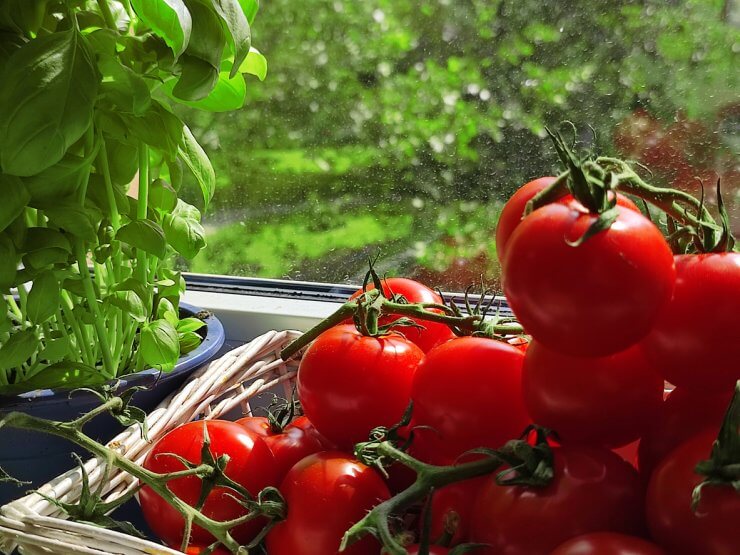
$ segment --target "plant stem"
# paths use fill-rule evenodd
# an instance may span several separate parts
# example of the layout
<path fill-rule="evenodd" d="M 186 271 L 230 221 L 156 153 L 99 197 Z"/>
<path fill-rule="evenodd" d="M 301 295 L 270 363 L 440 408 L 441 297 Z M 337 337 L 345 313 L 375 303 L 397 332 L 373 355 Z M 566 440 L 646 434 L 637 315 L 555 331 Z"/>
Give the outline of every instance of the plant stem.
<path fill-rule="evenodd" d="M 96 0 L 105 21 L 107 27 L 112 30 L 116 31 L 117 29 L 116 23 L 109 6 L 107 0 Z"/>
<path fill-rule="evenodd" d="M 18 320 L 22 322 L 23 320 L 23 315 L 12 294 L 5 297 L 11 310 Z"/>
<path fill-rule="evenodd" d="M 62 310 L 74 333 L 78 343 L 78 350 L 80 350 L 84 363 L 94 367 L 97 361 L 94 358 L 90 349 L 89 340 L 84 325 L 81 325 L 74 314 L 73 310 L 74 306 L 73 302 L 69 295 L 66 291 L 62 291 L 61 296 L 63 303 Z"/>
<path fill-rule="evenodd" d="M 137 216 L 138 221 L 147 219 L 148 203 L 149 181 L 149 153 L 148 146 L 144 143 L 139 143 L 139 182 L 138 193 Z M 138 250 L 137 255 L 137 272 L 139 280 L 143 283 L 148 284 L 147 253 L 142 250 Z"/>
<path fill-rule="evenodd" d="M 105 374 L 110 379 L 116 378 L 116 368 L 113 362 L 112 356 L 104 323 L 98 304 L 90 273 L 87 268 L 86 253 L 84 245 L 81 241 L 75 241 L 75 252 L 77 259 L 79 271 L 81 275 L 87 301 L 94 320 L 93 325 L 95 329 L 101 352 Z"/>
<path fill-rule="evenodd" d="M 120 215 L 117 208 L 112 181 L 109 167 L 107 149 L 102 133 L 99 133 L 100 152 L 98 156 L 98 162 L 103 175 L 104 181 L 106 188 L 106 195 L 111 215 L 111 222 L 115 230 L 119 229 L 121 225 Z"/>

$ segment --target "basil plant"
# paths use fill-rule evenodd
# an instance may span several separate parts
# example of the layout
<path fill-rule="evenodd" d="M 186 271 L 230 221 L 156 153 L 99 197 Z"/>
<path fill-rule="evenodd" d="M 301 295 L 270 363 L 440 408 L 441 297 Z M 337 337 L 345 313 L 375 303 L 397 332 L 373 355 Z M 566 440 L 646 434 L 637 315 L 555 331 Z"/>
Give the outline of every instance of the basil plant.
<path fill-rule="evenodd" d="M 258 0 L 3 0 L 0 4 L 0 278 L 0 395 L 48 387 L 92 385 L 149 367 L 171 371 L 181 354 L 199 345 L 201 320 L 180 317 L 178 304 L 185 283 L 171 262 L 178 256 L 191 259 L 206 245 L 200 210 L 177 196 L 184 178 L 199 185 L 204 208 L 214 194 L 215 174 L 206 154 L 175 110 L 178 104 L 209 111 L 239 110 L 245 102 L 245 73 L 265 78 L 266 60 L 251 46 L 250 27 L 258 9 Z"/>

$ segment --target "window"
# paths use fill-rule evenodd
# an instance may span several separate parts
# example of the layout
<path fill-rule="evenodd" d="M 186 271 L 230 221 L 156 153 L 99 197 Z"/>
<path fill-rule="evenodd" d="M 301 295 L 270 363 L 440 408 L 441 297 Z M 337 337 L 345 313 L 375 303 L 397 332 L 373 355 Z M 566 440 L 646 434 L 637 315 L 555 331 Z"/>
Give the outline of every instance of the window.
<path fill-rule="evenodd" d="M 268 77 L 262 84 L 252 80 L 246 109 L 236 114 L 195 114 L 189 116 L 217 171 L 219 188 L 205 219 L 210 245 L 188 267 L 194 272 L 335 283 L 358 283 L 367 269 L 367 258 L 379 256 L 378 269 L 391 275 L 408 275 L 445 290 L 460 290 L 483 277 L 495 287 L 499 272 L 493 239 L 498 212 L 507 196 L 529 179 L 561 171 L 545 130 L 545 125 L 571 133 L 565 121 L 574 123 L 579 148 L 636 159 L 650 168 L 653 182 L 697 191 L 702 180 L 710 203 L 717 176 L 721 176 L 736 232 L 740 231 L 739 193 L 740 187 L 738 75 L 735 64 L 740 46 L 738 3 L 724 0 L 622 1 L 609 0 L 530 2 L 515 0 L 382 0 L 371 2 L 270 0 L 263 3 L 253 34 L 269 63 Z"/>

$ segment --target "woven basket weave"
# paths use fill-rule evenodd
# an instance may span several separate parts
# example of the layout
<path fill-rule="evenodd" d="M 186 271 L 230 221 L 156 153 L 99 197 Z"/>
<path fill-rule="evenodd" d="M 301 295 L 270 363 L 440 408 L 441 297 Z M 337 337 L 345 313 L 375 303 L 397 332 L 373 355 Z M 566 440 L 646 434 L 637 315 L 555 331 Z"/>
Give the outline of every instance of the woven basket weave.
<path fill-rule="evenodd" d="M 281 349 L 301 334 L 296 331 L 271 331 L 232 351 L 197 371 L 179 390 L 164 401 L 147 416 L 149 442 L 142 438 L 139 426 L 131 426 L 107 444 L 140 465 L 155 441 L 179 425 L 199 418 L 218 418 L 240 407 L 243 415 L 251 414 L 249 400 L 282 384 L 286 395 L 290 395 L 299 357 L 287 362 L 281 360 L 279 354 Z M 158 544 L 94 526 L 67 521 L 59 508 L 35 492 L 0 508 L 0 552 L 8 555 L 17 547 L 22 554 L 114 554 L 118 555 L 175 554 L 181 553 Z M 116 468 L 106 470 L 104 461 L 98 457 L 85 462 L 91 489 L 95 490 L 105 478 L 103 501 L 113 501 L 137 486 L 137 479 Z M 64 502 L 75 502 L 79 497 L 82 485 L 82 471 L 78 468 L 61 475 L 39 489 L 45 495 Z"/>

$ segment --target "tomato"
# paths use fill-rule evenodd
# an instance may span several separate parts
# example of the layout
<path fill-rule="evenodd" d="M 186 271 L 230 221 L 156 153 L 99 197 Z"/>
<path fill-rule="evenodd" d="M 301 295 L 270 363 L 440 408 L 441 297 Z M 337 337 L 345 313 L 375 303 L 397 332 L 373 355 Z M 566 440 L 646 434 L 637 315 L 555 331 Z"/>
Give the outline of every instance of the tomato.
<path fill-rule="evenodd" d="M 430 537 L 436 541 L 451 527 L 455 529 L 449 544 L 453 546 L 468 540 L 472 506 L 476 495 L 490 477 L 484 476 L 454 483 L 436 490 L 433 495 L 431 505 L 432 519 Z"/>
<path fill-rule="evenodd" d="M 668 555 L 656 545 L 637 537 L 607 532 L 596 532 L 576 537 L 566 542 L 553 551 L 549 555 Z"/>
<path fill-rule="evenodd" d="M 210 546 L 206 545 L 204 546 L 190 546 L 185 550 L 186 555 L 200 555 L 205 552 Z M 229 555 L 232 553 L 228 550 L 223 548 L 217 547 L 210 555 Z M 172 545 L 171 548 L 175 549 L 179 549 L 180 545 Z"/>
<path fill-rule="evenodd" d="M 474 503 L 470 531 L 470 542 L 490 544 L 477 552 L 483 555 L 546 555 L 565 541 L 579 535 L 596 531 L 609 531 L 628 534 L 638 534 L 644 526 L 642 489 L 637 471 L 617 455 L 604 448 L 581 445 L 553 447 L 554 465 L 554 476 L 550 484 L 541 488 L 514 485 L 500 486 L 492 479 L 485 482 Z"/>
<path fill-rule="evenodd" d="M 275 458 L 280 482 L 293 465 L 308 455 L 333 447 L 315 428 L 308 418 L 300 416 L 284 428 L 282 432 L 275 433 L 271 429 L 269 421 L 266 417 L 247 417 L 240 419 L 237 423 L 263 436 Z"/>
<path fill-rule="evenodd" d="M 407 326 L 397 326 L 390 329 L 400 333 L 417 345 L 425 352 L 429 351 L 433 347 L 455 337 L 450 328 L 445 324 L 410 318 L 423 327 L 423 329 Z M 428 303 L 443 304 L 443 299 L 438 293 L 418 282 L 404 278 L 387 278 L 382 280 L 384 293 L 389 299 L 395 295 L 402 295 L 410 303 Z M 398 319 L 400 315 L 386 314 L 379 319 L 379 325 L 386 325 Z M 350 300 L 358 297 L 363 292 L 361 288 L 351 296 Z M 371 282 L 366 289 L 373 290 L 374 286 Z"/>
<path fill-rule="evenodd" d="M 495 236 L 497 254 L 499 261 L 503 261 L 507 245 L 511 235 L 521 221 L 527 204 L 534 196 L 554 183 L 557 178 L 552 176 L 545 176 L 531 181 L 522 186 L 511 196 L 502 209 L 496 229 Z"/>
<path fill-rule="evenodd" d="M 505 204 L 500 215 L 496 230 L 496 248 L 499 261 L 503 263 L 508 242 L 514 231 L 524 216 L 526 205 L 534 196 L 554 183 L 557 178 L 549 176 L 530 181 L 515 192 Z M 617 198 L 617 204 L 639 213 L 640 209 L 630 198 L 618 193 Z M 576 202 L 572 195 L 566 194 L 556 201 L 561 204 L 568 204 Z"/>
<path fill-rule="evenodd" d="M 604 356 L 622 351 L 644 338 L 649 332 L 662 307 L 670 298 L 673 288 L 675 271 L 671 250 L 658 228 L 644 216 L 618 206 L 618 217 L 611 227 L 594 235 L 576 247 L 566 242 L 579 240 L 596 219 L 594 215 L 575 209 L 573 205 L 550 204 L 535 211 L 524 219 L 511 237 L 503 267 L 504 291 L 514 314 L 533 338 L 551 349 L 578 356 Z"/>
<path fill-rule="evenodd" d="M 351 325 L 339 325 L 321 334 L 307 349 L 300 364 L 297 380 L 297 391 L 305 414 L 320 433 L 342 449 L 350 449 L 355 443 L 367 440 L 371 430 L 379 426 L 390 427 L 400 421 L 410 401 L 411 383 L 417 366 L 424 356 L 423 351 L 413 343 L 394 333 L 378 337 L 363 336 Z"/>
<path fill-rule="evenodd" d="M 647 355 L 667 381 L 677 386 L 712 391 L 722 391 L 731 387 L 740 376 L 740 343 L 737 336 L 737 331 L 740 324 L 740 253 L 714 253 L 716 254 L 679 255 L 675 257 L 676 273 L 676 283 L 673 297 L 660 314 L 644 344 Z"/>
<path fill-rule="evenodd" d="M 428 555 L 446 555 L 450 553 L 450 549 L 437 545 L 431 545 L 428 552 Z M 408 545 L 407 550 L 408 555 L 418 555 L 420 552 L 420 547 L 417 543 L 416 545 Z"/>
<path fill-rule="evenodd" d="M 712 428 L 718 432 L 733 394 L 733 387 L 718 393 L 695 391 L 679 387 L 672 391 L 661 405 L 659 412 L 651 422 L 641 440 L 638 451 L 638 464 L 641 474 L 648 478 L 656 466 L 674 449 L 682 443 L 706 428 Z"/>
<path fill-rule="evenodd" d="M 649 528 L 653 539 L 672 555 L 731 555 L 740 553 L 740 535 L 737 530 L 740 519 L 740 495 L 729 486 L 708 486 L 704 488 L 696 512 L 691 509 L 692 490 L 703 480 L 694 470 L 697 463 L 709 457 L 712 445 L 717 436 L 717 431 L 710 429 L 693 437 L 671 452 L 654 471 L 649 484 L 646 503 Z"/>
<path fill-rule="evenodd" d="M 640 347 L 634 346 L 622 352 L 602 357 L 577 357 L 554 351 L 534 340 L 526 352 L 523 370 L 523 399 L 528 412 L 535 423 L 554 430 L 563 443 L 578 442 L 603 445 L 613 448 L 625 445 L 639 438 L 650 422 L 655 418 L 662 403 L 664 383 L 662 378 L 648 363 Z"/>
<path fill-rule="evenodd" d="M 521 350 L 504 342 L 481 337 L 462 337 L 441 345 L 429 352 L 419 366 L 413 381 L 411 396 L 413 401 L 412 425 L 426 427 L 416 429 L 411 452 L 427 462 L 446 463 L 468 450 L 481 447 L 498 448 L 508 440 L 517 438 L 529 422 L 521 397 L 521 371 L 524 355 Z"/>
<path fill-rule="evenodd" d="M 193 463 L 200 463 L 205 424 L 211 443 L 211 451 L 216 458 L 222 455 L 229 455 L 230 459 L 225 470 L 227 476 L 244 487 L 255 497 L 264 487 L 277 485 L 278 481 L 274 457 L 262 438 L 245 430 L 242 426 L 230 421 L 210 420 L 189 422 L 174 429 L 156 443 L 144 460 L 144 468 L 157 473 L 166 473 L 184 470 L 184 465 L 168 453 L 173 453 Z M 169 545 L 180 546 L 184 531 L 184 521 L 180 514 L 149 487 L 145 485 L 138 494 L 143 514 L 152 531 Z M 202 510 L 203 514 L 217 521 L 227 521 L 243 515 L 247 512 L 231 495 L 237 495 L 230 489 L 219 487 L 211 491 Z M 195 507 L 201 491 L 201 480 L 193 475 L 168 481 L 168 489 L 186 503 Z M 244 544 L 252 540 L 264 524 L 264 520 L 258 519 L 232 530 L 233 537 Z M 215 540 L 211 534 L 197 525 L 193 525 L 190 541 L 195 545 L 208 545 Z"/>
<path fill-rule="evenodd" d="M 294 466 L 289 472 L 279 488 L 286 501 L 288 508 L 287 518 L 274 526 L 266 537 L 267 552 L 271 555 L 328 555 L 338 553 L 340 542 L 345 532 L 374 506 L 390 497 L 388 490 L 379 474 L 372 469 L 339 452 L 323 452 L 308 456 Z M 372 537 L 366 537 L 346 549 L 342 554 L 353 555 L 378 555 L 379 543 Z"/>

